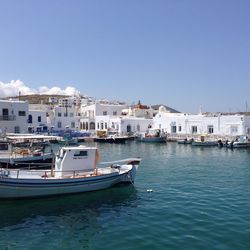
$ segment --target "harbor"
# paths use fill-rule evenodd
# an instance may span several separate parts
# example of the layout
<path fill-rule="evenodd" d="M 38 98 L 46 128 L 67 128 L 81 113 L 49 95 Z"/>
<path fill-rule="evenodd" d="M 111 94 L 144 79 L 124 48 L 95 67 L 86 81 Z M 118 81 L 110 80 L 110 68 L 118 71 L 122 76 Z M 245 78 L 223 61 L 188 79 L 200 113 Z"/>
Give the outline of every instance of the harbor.
<path fill-rule="evenodd" d="M 1 202 L 0 211 L 3 216 L 0 223 L 0 247 L 14 249 L 23 247 L 32 249 L 37 246 L 48 249 L 54 248 L 59 249 L 111 249 L 143 249 L 147 248 L 158 249 L 166 248 L 171 249 L 215 249 L 245 249 L 250 248 L 250 244 L 248 240 L 250 224 L 249 213 L 250 202 L 248 198 L 250 190 L 249 178 L 250 172 L 249 166 L 250 154 L 250 149 L 233 150 L 214 147 L 205 148 L 169 142 L 165 144 L 161 143 L 139 143 L 134 141 L 122 144 L 87 143 L 88 146 L 96 146 L 100 149 L 101 161 L 109 161 L 111 155 L 114 160 L 122 159 L 128 155 L 139 156 L 142 160 L 134 185 L 118 186 L 101 191 L 43 199 L 12 201 Z M 29 236 L 32 231 L 32 240 Z"/>

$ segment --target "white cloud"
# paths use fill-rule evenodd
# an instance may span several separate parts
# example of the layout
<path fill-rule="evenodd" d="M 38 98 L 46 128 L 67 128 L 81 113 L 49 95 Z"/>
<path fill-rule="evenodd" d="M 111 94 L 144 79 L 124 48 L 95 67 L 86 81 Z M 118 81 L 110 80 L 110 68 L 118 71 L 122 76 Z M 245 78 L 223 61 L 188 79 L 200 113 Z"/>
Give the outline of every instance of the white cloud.
<path fill-rule="evenodd" d="M 62 89 L 59 87 L 54 87 L 50 88 L 46 86 L 39 87 L 38 89 L 34 89 L 27 86 L 21 81 L 19 80 L 13 80 L 9 83 L 5 83 L 0 81 L 0 97 L 17 96 L 18 96 L 20 91 L 21 95 L 40 94 L 47 94 L 51 95 L 55 94 L 62 95 L 78 96 L 81 94 L 80 93 L 76 88 L 69 86 L 64 89 Z"/>

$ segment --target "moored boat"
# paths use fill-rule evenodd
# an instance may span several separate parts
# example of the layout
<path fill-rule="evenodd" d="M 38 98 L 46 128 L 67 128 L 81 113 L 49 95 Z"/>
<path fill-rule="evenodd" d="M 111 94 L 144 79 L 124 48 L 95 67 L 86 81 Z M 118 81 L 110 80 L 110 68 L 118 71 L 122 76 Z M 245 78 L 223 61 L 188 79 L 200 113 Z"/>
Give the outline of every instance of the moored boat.
<path fill-rule="evenodd" d="M 51 148 L 49 149 L 44 146 L 45 145 L 39 146 L 21 147 L 17 147 L 11 142 L 7 140 L 1 140 L 0 143 L 0 167 L 6 167 L 11 168 L 16 167 L 17 164 L 19 164 L 19 167 L 26 167 L 31 165 L 34 163 L 51 163 L 54 156 L 54 154 Z"/>
<path fill-rule="evenodd" d="M 133 183 L 135 178 L 136 172 L 141 160 L 140 158 L 135 158 L 112 162 L 108 162 L 97 165 L 99 157 L 98 151 L 96 147 L 89 147 L 79 146 L 77 147 L 65 147 L 61 148 L 56 156 L 54 168 L 47 170 L 23 170 L 17 169 L 13 170 L 1 169 L 0 174 L 0 198 L 23 198 L 38 197 L 76 193 L 99 190 L 108 188 L 119 183 Z"/>
<path fill-rule="evenodd" d="M 164 133 L 160 133 L 162 132 L 158 129 L 149 129 L 145 134 L 141 134 L 137 139 L 138 141 L 143 142 L 166 142 L 166 134 Z"/>

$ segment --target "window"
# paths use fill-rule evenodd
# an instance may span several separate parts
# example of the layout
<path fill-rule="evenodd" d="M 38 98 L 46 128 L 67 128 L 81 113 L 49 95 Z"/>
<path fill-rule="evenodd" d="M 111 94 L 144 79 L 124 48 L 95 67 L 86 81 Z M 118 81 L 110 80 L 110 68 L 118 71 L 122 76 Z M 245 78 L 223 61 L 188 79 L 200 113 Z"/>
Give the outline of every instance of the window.
<path fill-rule="evenodd" d="M 238 126 L 231 126 L 231 134 L 236 134 L 238 131 Z"/>
<path fill-rule="evenodd" d="M 177 129 L 176 131 L 176 126 L 171 126 L 171 133 L 176 133 Z"/>
<path fill-rule="evenodd" d="M 211 125 L 209 125 L 208 128 L 208 134 L 213 134 L 214 132 L 214 127 Z"/>
<path fill-rule="evenodd" d="M 70 117 L 73 117 L 74 114 L 72 113 L 70 113 Z"/>
<path fill-rule="evenodd" d="M 58 115 L 58 117 L 61 117 L 61 112 L 59 112 Z"/>
<path fill-rule="evenodd" d="M 58 122 L 57 125 L 58 128 L 62 128 L 62 123 L 60 122 Z"/>
<path fill-rule="evenodd" d="M 107 123 L 105 123 L 105 129 L 107 129 Z"/>
<path fill-rule="evenodd" d="M 103 115 L 107 115 L 107 111 L 103 111 Z"/>
<path fill-rule="evenodd" d="M 41 116 L 38 116 L 38 122 L 41 122 Z"/>
<path fill-rule="evenodd" d="M 104 124 L 102 122 L 101 124 L 101 130 L 105 129 L 104 128 Z"/>
<path fill-rule="evenodd" d="M 71 122 L 71 128 L 75 128 L 75 122 Z"/>
<path fill-rule="evenodd" d="M 28 118 L 28 123 L 32 123 L 32 115 L 29 115 Z"/>
<path fill-rule="evenodd" d="M 250 128 L 248 128 L 247 133 L 249 136 L 250 134 Z"/>
<path fill-rule="evenodd" d="M 0 143 L 0 150 L 8 150 L 8 144 L 6 143 Z"/>
<path fill-rule="evenodd" d="M 178 126 L 178 132 L 181 132 L 182 131 L 182 127 L 180 126 Z"/>
<path fill-rule="evenodd" d="M 24 111 L 19 111 L 18 114 L 20 116 L 26 116 L 26 112 Z"/>
<path fill-rule="evenodd" d="M 20 133 L 20 127 L 19 126 L 15 126 L 14 129 L 14 133 Z"/>
<path fill-rule="evenodd" d="M 192 126 L 192 134 L 196 134 L 198 130 L 197 131 L 197 126 Z"/>
<path fill-rule="evenodd" d="M 117 115 L 117 111 L 113 111 L 113 115 L 116 116 Z"/>
<path fill-rule="evenodd" d="M 78 157 L 79 156 L 87 157 L 88 155 L 88 151 L 84 151 L 80 150 L 82 151 L 76 151 L 74 154 L 74 156 Z"/>

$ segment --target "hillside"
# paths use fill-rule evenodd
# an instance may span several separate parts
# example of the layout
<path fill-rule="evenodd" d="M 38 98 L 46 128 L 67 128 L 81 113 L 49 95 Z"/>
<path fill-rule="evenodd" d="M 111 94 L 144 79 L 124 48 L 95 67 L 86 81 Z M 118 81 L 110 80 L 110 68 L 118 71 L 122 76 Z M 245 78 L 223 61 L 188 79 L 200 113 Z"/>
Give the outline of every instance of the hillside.
<path fill-rule="evenodd" d="M 1 99 L 7 100 L 12 99 L 14 100 L 27 101 L 31 104 L 38 104 L 42 103 L 45 104 L 49 104 L 49 98 L 53 97 L 56 98 L 60 99 L 61 98 L 66 98 L 71 96 L 59 95 L 40 95 L 36 94 L 34 95 L 26 95 L 10 97 L 3 98 Z"/>

